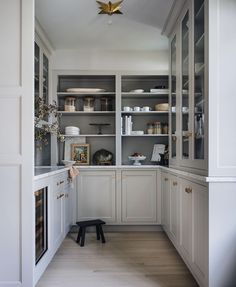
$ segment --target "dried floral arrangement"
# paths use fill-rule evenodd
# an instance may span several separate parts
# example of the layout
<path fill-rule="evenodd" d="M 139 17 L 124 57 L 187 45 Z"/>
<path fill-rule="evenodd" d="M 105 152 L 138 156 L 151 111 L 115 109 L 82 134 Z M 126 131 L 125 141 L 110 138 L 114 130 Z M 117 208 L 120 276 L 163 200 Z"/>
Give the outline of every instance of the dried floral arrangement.
<path fill-rule="evenodd" d="M 59 124 L 59 120 L 58 107 L 55 101 L 51 104 L 46 104 L 43 99 L 40 97 L 39 98 L 35 100 L 35 124 L 34 122 L 35 128 L 35 140 L 37 144 L 37 148 L 42 149 L 42 146 L 48 144 L 47 136 L 49 133 L 56 136 L 62 142 L 65 140 L 63 135 L 60 133 Z"/>

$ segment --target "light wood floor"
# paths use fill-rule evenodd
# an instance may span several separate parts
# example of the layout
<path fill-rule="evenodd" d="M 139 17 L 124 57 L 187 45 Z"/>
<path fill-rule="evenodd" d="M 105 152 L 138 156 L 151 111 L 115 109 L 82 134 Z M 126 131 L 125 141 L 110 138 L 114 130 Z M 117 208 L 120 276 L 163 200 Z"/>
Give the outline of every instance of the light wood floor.
<path fill-rule="evenodd" d="M 134 232 L 130 233 L 105 233 L 107 243 L 103 244 L 96 240 L 94 233 L 86 234 L 86 239 L 85 246 L 81 248 L 74 241 L 76 234 L 70 234 L 65 240 L 36 287 L 137 287 L 194 287 L 198 286 L 196 282 L 190 273 L 175 249 L 163 232 Z"/>

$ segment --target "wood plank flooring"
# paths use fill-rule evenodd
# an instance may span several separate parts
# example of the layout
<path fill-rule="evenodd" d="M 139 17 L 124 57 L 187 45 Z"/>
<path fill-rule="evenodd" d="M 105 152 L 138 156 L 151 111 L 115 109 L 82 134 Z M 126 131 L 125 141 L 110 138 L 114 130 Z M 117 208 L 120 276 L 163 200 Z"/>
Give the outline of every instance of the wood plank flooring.
<path fill-rule="evenodd" d="M 75 243 L 76 233 L 69 234 L 58 251 L 37 285 L 37 287 L 121 287 L 197 287 L 198 285 L 173 246 L 167 237 L 163 232 L 126 232 L 122 233 L 105 233 L 107 243 L 103 244 L 97 241 L 94 233 L 86 234 L 86 240 L 84 248 L 79 246 Z"/>

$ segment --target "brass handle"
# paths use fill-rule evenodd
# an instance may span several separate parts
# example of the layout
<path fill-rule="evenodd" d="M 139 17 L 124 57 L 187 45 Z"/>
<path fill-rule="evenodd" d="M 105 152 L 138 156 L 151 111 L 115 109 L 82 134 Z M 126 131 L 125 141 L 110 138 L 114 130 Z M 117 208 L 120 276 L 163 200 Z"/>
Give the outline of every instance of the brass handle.
<path fill-rule="evenodd" d="M 189 132 L 187 133 L 184 135 L 183 136 L 187 138 L 193 137 L 192 136 L 193 134 L 191 133 L 193 132 Z"/>
<path fill-rule="evenodd" d="M 177 186 L 177 182 L 173 182 L 173 186 Z"/>
<path fill-rule="evenodd" d="M 189 194 L 190 193 L 192 193 L 192 188 L 185 188 L 185 192 Z"/>
<path fill-rule="evenodd" d="M 57 196 L 57 199 L 59 199 L 63 197 L 64 195 L 65 197 L 65 194 L 61 194 Z"/>
<path fill-rule="evenodd" d="M 177 136 L 173 135 L 172 134 L 172 139 L 175 143 L 177 140 Z"/>
<path fill-rule="evenodd" d="M 166 181 L 168 181 L 168 178 L 163 179 Z"/>
<path fill-rule="evenodd" d="M 64 179 L 63 181 L 60 181 L 60 184 L 63 184 L 64 183 Z"/>

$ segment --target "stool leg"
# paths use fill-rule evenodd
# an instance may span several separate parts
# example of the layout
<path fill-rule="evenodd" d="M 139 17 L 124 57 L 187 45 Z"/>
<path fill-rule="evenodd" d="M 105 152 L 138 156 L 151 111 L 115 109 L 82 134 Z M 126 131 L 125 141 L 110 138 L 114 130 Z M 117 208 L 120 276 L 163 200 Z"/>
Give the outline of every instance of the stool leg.
<path fill-rule="evenodd" d="M 78 234 L 76 242 L 79 243 L 80 241 L 81 236 L 82 232 L 82 228 L 80 226 L 79 229 Z"/>
<path fill-rule="evenodd" d="M 100 240 L 100 234 L 99 225 L 96 225 L 96 228 L 97 240 Z"/>
<path fill-rule="evenodd" d="M 100 235 L 101 235 L 102 243 L 105 243 L 106 242 L 105 239 L 102 227 L 102 225 L 99 225 Z"/>
<path fill-rule="evenodd" d="M 83 247 L 84 245 L 85 239 L 86 227 L 83 227 L 82 230 L 82 236 L 80 246 Z"/>

